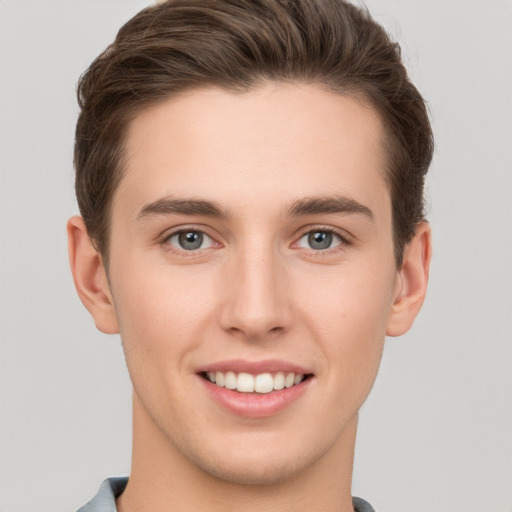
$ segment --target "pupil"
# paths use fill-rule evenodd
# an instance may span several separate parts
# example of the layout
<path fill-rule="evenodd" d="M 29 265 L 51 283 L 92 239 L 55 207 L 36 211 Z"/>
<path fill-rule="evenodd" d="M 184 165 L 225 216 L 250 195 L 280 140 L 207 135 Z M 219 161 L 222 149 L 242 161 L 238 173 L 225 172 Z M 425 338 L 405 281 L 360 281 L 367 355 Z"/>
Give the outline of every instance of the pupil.
<path fill-rule="evenodd" d="M 329 248 L 332 242 L 332 233 L 326 232 L 313 232 L 315 233 L 310 233 L 308 242 L 313 249 L 318 249 L 320 250 Z"/>
<path fill-rule="evenodd" d="M 203 241 L 203 237 L 201 233 L 195 232 L 182 232 L 179 237 L 179 243 L 184 249 L 191 250 L 197 249 L 201 247 Z"/>

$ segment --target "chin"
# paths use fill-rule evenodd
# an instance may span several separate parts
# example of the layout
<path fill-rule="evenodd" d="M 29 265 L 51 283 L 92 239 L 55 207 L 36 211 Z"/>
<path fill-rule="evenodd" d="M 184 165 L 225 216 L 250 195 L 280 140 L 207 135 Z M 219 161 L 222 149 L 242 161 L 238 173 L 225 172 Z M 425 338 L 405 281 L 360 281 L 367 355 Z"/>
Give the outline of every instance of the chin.
<path fill-rule="evenodd" d="M 282 483 L 292 479 L 304 470 L 307 465 L 306 461 L 297 460 L 291 461 L 283 458 L 279 461 L 262 461 L 261 457 L 256 460 L 249 460 L 245 457 L 241 457 L 234 461 L 225 460 L 220 463 L 212 463 L 208 460 L 196 461 L 196 465 L 210 476 L 218 480 L 236 485 L 263 486 L 270 486 Z"/>
<path fill-rule="evenodd" d="M 322 458 L 330 448 L 322 443 L 315 445 L 310 439 L 309 443 L 304 439 L 298 439 L 291 435 L 286 437 L 288 441 L 283 441 L 280 435 L 278 439 L 272 439 L 272 435 L 251 436 L 241 439 L 235 435 L 230 437 L 232 442 L 228 444 L 220 441 L 214 445 L 206 446 L 201 446 L 196 442 L 182 444 L 178 449 L 183 457 L 196 468 L 204 474 L 216 480 L 236 485 L 263 486 L 270 486 L 290 481 L 304 473 Z"/>

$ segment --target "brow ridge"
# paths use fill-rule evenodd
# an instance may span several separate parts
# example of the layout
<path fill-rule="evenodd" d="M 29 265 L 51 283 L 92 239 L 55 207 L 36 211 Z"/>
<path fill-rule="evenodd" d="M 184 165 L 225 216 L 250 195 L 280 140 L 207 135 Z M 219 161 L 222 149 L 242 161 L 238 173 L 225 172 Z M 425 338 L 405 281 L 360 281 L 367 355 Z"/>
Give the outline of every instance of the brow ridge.
<path fill-rule="evenodd" d="M 338 213 L 349 214 L 361 214 L 366 216 L 373 220 L 374 216 L 370 208 L 362 204 L 355 200 L 345 196 L 339 195 L 324 197 L 313 197 L 301 199 L 292 203 L 288 209 L 287 214 L 291 217 L 321 214 L 334 214 Z"/>
<path fill-rule="evenodd" d="M 169 197 L 165 197 L 144 205 L 138 214 L 137 219 L 141 219 L 151 215 L 166 215 L 170 214 L 197 215 L 219 218 L 223 217 L 227 217 L 227 213 L 223 210 L 221 206 L 214 202 L 200 199 L 181 199 Z"/>
<path fill-rule="evenodd" d="M 287 216 L 294 217 L 323 214 L 361 214 L 366 216 L 373 220 L 374 218 L 373 212 L 368 207 L 349 197 L 338 195 L 324 197 L 306 197 L 293 202 L 287 209 Z M 137 219 L 141 219 L 151 215 L 166 215 L 170 214 L 193 215 L 197 215 L 218 218 L 227 218 L 228 214 L 218 203 L 207 200 L 190 198 L 182 199 L 170 197 L 165 197 L 144 205 L 138 214 Z"/>

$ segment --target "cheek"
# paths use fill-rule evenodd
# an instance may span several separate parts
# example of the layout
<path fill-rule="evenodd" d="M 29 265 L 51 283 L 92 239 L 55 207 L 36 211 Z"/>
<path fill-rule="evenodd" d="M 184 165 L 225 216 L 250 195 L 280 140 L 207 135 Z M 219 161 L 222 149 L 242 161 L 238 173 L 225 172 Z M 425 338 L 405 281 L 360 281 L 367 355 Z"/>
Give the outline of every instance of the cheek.
<path fill-rule="evenodd" d="M 333 388 L 351 390 L 347 395 L 362 403 L 370 390 L 376 376 L 381 359 L 387 324 L 392 302 L 395 271 L 393 265 L 382 267 L 372 263 L 357 270 L 353 268 L 347 274 L 342 273 L 324 283 L 322 292 L 309 293 L 309 298 L 302 297 L 310 303 L 303 311 L 303 316 L 308 318 L 309 328 L 317 333 L 321 345 L 329 384 Z M 340 395 L 339 400 L 344 401 L 345 397 Z"/>
<path fill-rule="evenodd" d="M 194 349 L 194 345 L 199 344 L 203 324 L 209 314 L 208 310 L 210 303 L 208 290 L 197 283 L 201 279 L 170 272 L 169 268 L 144 268 L 140 265 L 131 265 L 130 270 L 125 272 L 129 279 L 122 277 L 113 283 L 113 292 L 123 345 L 129 365 L 141 367 L 145 361 L 151 360 L 151 367 L 157 371 L 165 365 L 178 367 L 186 353 Z"/>
<path fill-rule="evenodd" d="M 297 291 L 301 296 L 297 303 L 302 310 L 302 314 L 317 324 L 317 328 L 329 335 L 333 339 L 337 338 L 336 333 L 343 333 L 351 337 L 357 337 L 361 342 L 369 337 L 373 339 L 372 333 L 379 337 L 385 334 L 388 316 L 391 308 L 396 272 L 393 265 L 385 265 L 370 259 L 365 265 L 335 268 L 331 272 L 320 275 L 310 274 L 307 286 L 297 287 Z"/>
<path fill-rule="evenodd" d="M 123 349 L 128 370 L 136 396 L 145 406 L 147 411 L 157 411 L 163 408 L 169 411 L 170 416 L 175 416 L 178 412 L 176 407 L 189 407 L 180 401 L 180 397 L 187 396 L 187 387 L 188 383 L 186 371 L 190 366 L 190 356 L 200 345 L 203 330 L 200 317 L 207 316 L 205 301 L 200 301 L 184 284 L 180 287 L 180 280 L 167 281 L 160 272 L 157 279 L 147 272 L 143 279 L 137 279 L 134 275 L 129 283 L 119 283 L 117 294 L 120 298 L 116 305 L 116 311 L 118 316 Z M 167 424 L 159 422 L 162 428 Z"/>

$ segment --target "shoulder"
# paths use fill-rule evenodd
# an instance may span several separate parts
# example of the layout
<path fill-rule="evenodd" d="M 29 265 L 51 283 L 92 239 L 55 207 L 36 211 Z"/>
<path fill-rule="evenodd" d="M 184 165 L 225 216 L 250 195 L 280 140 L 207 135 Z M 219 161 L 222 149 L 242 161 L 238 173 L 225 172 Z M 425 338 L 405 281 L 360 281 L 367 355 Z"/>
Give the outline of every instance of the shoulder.
<path fill-rule="evenodd" d="M 354 511 L 355 512 L 377 512 L 368 502 L 361 498 L 355 497 L 353 497 L 352 500 Z"/>
<path fill-rule="evenodd" d="M 116 505 L 115 500 L 124 490 L 128 481 L 128 477 L 114 477 L 105 480 L 101 485 L 95 497 L 77 511 L 78 512 L 116 512 Z"/>

